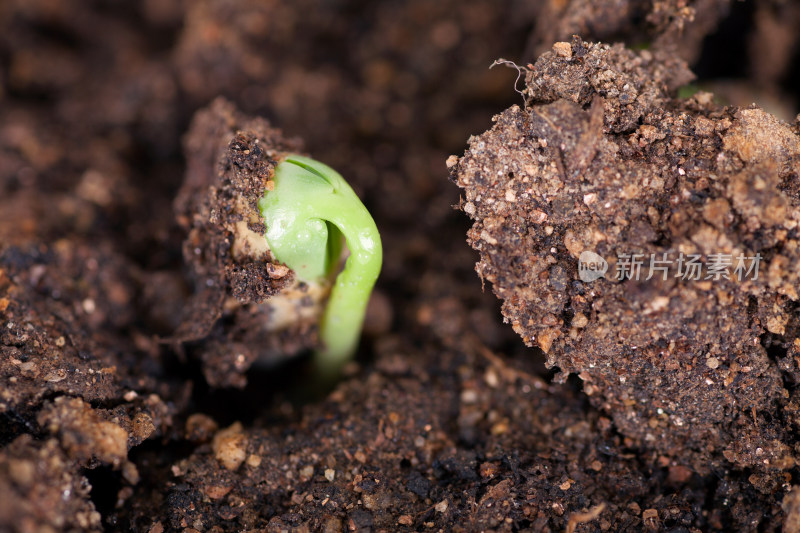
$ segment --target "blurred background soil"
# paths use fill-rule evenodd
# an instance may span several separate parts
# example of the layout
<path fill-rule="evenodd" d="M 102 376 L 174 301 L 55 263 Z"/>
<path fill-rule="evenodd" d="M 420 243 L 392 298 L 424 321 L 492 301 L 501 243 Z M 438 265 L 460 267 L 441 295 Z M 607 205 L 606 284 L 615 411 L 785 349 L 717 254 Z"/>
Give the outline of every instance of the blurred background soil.
<path fill-rule="evenodd" d="M 491 127 L 491 117 L 523 99 L 514 91 L 515 69 L 487 67 L 500 56 L 524 65 L 572 35 L 653 50 L 687 62 L 698 77 L 694 83 L 732 104 L 757 103 L 788 122 L 798 111 L 800 5 L 786 1 L 729 2 L 720 0 L 374 1 L 145 0 L 135 3 L 104 1 L 10 0 L 0 3 L 0 531 L 20 531 L 343 531 L 398 530 L 597 531 L 653 530 L 796 531 L 800 516 L 792 469 L 782 486 L 759 491 L 747 469 L 718 469 L 701 476 L 682 461 L 639 448 L 587 402 L 576 380 L 553 386 L 539 350 L 526 348 L 501 318 L 498 303 L 473 272 L 477 256 L 466 244 L 467 218 L 453 210 L 460 193 L 447 179 L 447 156 L 462 153 L 469 137 Z M 159 341 L 175 331 L 191 292 L 181 257 L 182 235 L 172 205 L 186 173 L 182 142 L 193 115 L 221 95 L 246 115 L 261 116 L 348 179 L 375 217 L 384 240 L 384 265 L 358 366 L 329 396 L 308 394 L 301 361 L 250 373 L 244 389 L 209 388 L 192 345 L 173 346 Z"/>

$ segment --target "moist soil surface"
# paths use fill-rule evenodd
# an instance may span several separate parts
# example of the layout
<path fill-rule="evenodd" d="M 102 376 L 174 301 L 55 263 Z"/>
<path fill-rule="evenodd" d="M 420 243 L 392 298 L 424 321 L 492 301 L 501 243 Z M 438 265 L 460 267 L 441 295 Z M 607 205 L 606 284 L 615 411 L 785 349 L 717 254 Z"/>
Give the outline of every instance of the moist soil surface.
<path fill-rule="evenodd" d="M 145 1 L 137 4 L 41 0 L 0 3 L 0 532 L 163 531 L 800 531 L 798 353 L 798 180 L 800 156 L 797 107 L 800 7 L 779 1 L 515 1 Z M 307 351 L 318 343 L 314 291 L 257 248 L 265 229 L 254 202 L 268 189 L 277 160 L 290 152 L 307 153 L 345 175 L 375 218 L 383 239 L 384 267 L 369 307 L 359 354 L 336 384 L 316 382 Z M 766 266 L 759 281 L 714 284 L 577 282 L 577 255 L 588 248 L 611 260 L 618 252 L 761 253 Z M 297 321 L 283 328 L 276 294 L 297 292 Z M 503 56 L 520 67 L 487 67 Z"/>

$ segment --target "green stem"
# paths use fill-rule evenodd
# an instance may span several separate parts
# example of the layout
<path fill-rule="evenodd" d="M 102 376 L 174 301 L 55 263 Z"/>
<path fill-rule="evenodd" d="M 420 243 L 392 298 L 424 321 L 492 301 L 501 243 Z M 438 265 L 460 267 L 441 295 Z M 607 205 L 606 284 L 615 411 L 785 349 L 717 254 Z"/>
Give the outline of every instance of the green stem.
<path fill-rule="evenodd" d="M 382 264 L 382 247 L 377 228 L 371 216 L 352 189 L 335 170 L 312 159 L 292 154 L 275 168 L 274 189 L 266 192 L 258 204 L 267 226 L 266 239 L 275 258 L 292 269 L 301 281 L 315 281 L 331 276 L 340 261 L 342 235 L 346 241 L 350 254 L 343 269 L 336 278 L 320 326 L 320 338 L 322 345 L 315 353 L 316 364 L 324 375 L 336 374 L 356 351 L 368 301 Z"/>

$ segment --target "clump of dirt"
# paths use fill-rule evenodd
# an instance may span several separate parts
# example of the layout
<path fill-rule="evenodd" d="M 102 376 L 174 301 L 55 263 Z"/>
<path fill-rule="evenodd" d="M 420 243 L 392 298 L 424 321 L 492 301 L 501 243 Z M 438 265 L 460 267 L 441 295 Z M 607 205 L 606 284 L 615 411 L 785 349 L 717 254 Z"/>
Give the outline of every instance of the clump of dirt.
<path fill-rule="evenodd" d="M 101 515 L 89 499 L 91 487 L 87 479 L 76 470 L 55 439 L 36 441 L 29 435 L 23 435 L 0 450 L 0 510 L 0 528 L 7 531 L 74 531 L 103 532 Z"/>
<path fill-rule="evenodd" d="M 170 396 L 171 390 L 142 369 L 148 368 L 147 358 L 152 356 L 155 345 L 142 337 L 137 350 L 121 351 L 123 333 L 135 319 L 131 302 L 136 296 L 136 269 L 106 246 L 93 247 L 77 242 L 58 241 L 52 246 L 7 247 L 0 252 L 0 317 L 4 326 L 0 332 L 0 343 L 4 356 L 0 361 L 0 374 L 5 384 L 0 394 L 0 415 L 12 420 L 22 420 L 27 425 L 44 400 L 66 395 L 97 403 L 140 402 L 139 394 L 149 392 Z"/>
<path fill-rule="evenodd" d="M 136 320 L 133 303 L 137 285 L 138 270 L 104 244 L 92 246 L 76 241 L 59 240 L 51 246 L 33 245 L 3 248 L 0 252 L 0 381 L 0 442 L 5 446 L 0 453 L 0 529 L 16 531 L 100 531 L 100 517 L 89 497 L 91 487 L 84 472 L 100 467 L 114 470 L 124 480 L 128 490 L 140 480 L 136 465 L 128 459 L 128 451 L 147 440 L 168 437 L 173 423 L 172 416 L 186 404 L 178 386 L 159 378 L 158 348 L 153 339 L 134 334 L 136 345 L 128 344 L 125 334 Z"/>
<path fill-rule="evenodd" d="M 768 493 L 784 484 L 783 473 L 796 465 L 797 399 L 791 392 L 798 376 L 795 358 L 800 343 L 797 316 L 799 246 L 797 230 L 800 219 L 800 137 L 797 130 L 755 107 L 745 109 L 715 105 L 707 92 L 682 101 L 674 97 L 676 87 L 687 80 L 687 68 L 678 62 L 663 64 L 647 51 L 637 53 L 618 46 L 585 43 L 577 38 L 543 55 L 527 74 L 525 96 L 531 104 L 524 109 L 515 106 L 496 117 L 494 128 L 472 139 L 464 158 L 450 158 L 451 177 L 467 194 L 462 209 L 475 220 L 468 241 L 482 255 L 476 269 L 503 301 L 503 314 L 526 343 L 547 353 L 547 365 L 561 369 L 560 380 L 577 373 L 593 403 L 612 416 L 616 426 L 640 446 L 654 449 L 701 472 L 733 466 L 753 469 L 752 483 Z M 578 265 L 582 252 L 608 264 L 604 278 L 580 278 Z M 694 258 L 703 272 L 689 274 L 680 259 Z M 750 270 L 760 257 L 759 273 L 736 271 L 739 259 Z M 661 269 L 651 270 L 651 256 L 660 260 Z M 630 268 L 637 258 L 643 262 L 640 273 Z"/>
<path fill-rule="evenodd" d="M 299 147 L 297 141 L 287 141 L 264 120 L 247 118 L 226 101 L 218 99 L 208 108 L 198 113 L 186 138 L 187 176 L 175 203 L 179 223 L 187 234 L 183 244 L 183 255 L 195 288 L 181 325 L 172 337 L 181 342 L 204 340 L 198 347 L 206 380 L 213 386 L 245 386 L 244 374 L 256 360 L 268 364 L 314 346 L 316 342 L 316 326 L 321 312 L 320 297 L 325 295 L 325 289 L 295 280 L 293 272 L 275 260 L 268 247 L 265 235 L 266 228 L 257 203 L 273 185 L 275 165 Z"/>
<path fill-rule="evenodd" d="M 727 0 L 702 0 L 698 1 L 674 0 L 569 0 L 561 2 L 554 1 L 538 3 L 535 19 L 535 28 L 530 37 L 528 52 L 534 58 L 547 51 L 552 43 L 568 39 L 577 34 L 586 39 L 607 42 L 623 41 L 629 45 L 670 51 L 687 61 L 695 61 L 700 52 L 702 41 L 729 11 L 731 2 Z"/>

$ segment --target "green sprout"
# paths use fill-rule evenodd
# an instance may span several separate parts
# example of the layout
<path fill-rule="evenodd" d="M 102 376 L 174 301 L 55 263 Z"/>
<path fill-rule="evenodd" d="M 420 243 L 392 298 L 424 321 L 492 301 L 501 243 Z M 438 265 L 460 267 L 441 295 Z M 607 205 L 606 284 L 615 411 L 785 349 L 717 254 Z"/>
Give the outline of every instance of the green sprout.
<path fill-rule="evenodd" d="M 275 258 L 293 270 L 300 281 L 313 282 L 328 279 L 338 273 L 320 323 L 321 346 L 315 353 L 315 362 L 322 375 L 335 375 L 356 351 L 369 297 L 380 271 L 382 262 L 382 247 L 377 227 L 368 211 L 341 175 L 328 166 L 309 158 L 297 155 L 290 155 L 276 166 L 274 177 L 274 187 L 259 200 L 259 207 L 267 225 L 266 240 Z M 343 270 L 338 271 L 345 240 L 350 252 Z"/>

